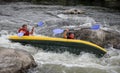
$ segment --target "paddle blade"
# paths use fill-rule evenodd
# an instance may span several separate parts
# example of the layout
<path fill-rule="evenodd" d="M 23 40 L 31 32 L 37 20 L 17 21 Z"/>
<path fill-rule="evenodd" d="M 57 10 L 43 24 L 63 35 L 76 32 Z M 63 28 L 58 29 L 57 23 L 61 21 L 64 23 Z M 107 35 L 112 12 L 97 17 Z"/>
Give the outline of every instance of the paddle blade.
<path fill-rule="evenodd" d="M 96 30 L 98 30 L 100 27 L 100 25 L 98 24 L 94 25 L 91 27 L 91 29 Z"/>
<path fill-rule="evenodd" d="M 43 26 L 44 23 L 41 21 L 40 22 L 39 21 L 37 26 Z"/>
<path fill-rule="evenodd" d="M 59 34 L 63 32 L 65 30 L 59 29 L 54 29 L 53 32 L 55 34 Z"/>
<path fill-rule="evenodd" d="M 21 37 L 25 34 L 22 32 L 21 32 L 17 34 L 19 35 L 17 36 Z"/>

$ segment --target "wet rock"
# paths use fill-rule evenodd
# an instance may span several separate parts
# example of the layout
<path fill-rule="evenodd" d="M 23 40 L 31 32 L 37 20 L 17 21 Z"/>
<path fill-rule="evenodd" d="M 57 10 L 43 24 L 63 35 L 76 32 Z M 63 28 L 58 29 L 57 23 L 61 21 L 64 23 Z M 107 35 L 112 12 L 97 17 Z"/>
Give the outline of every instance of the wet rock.
<path fill-rule="evenodd" d="M 84 11 L 77 9 L 68 9 L 70 10 L 66 10 L 62 13 L 69 14 L 79 14 L 86 13 Z"/>
<path fill-rule="evenodd" d="M 98 30 L 84 29 L 86 28 L 82 29 L 76 30 L 74 32 L 77 40 L 78 39 L 89 41 L 94 43 L 102 47 L 110 46 L 108 47 L 113 46 L 115 48 L 120 49 L 120 37 L 119 39 L 120 35 L 120 34 L 114 31 L 115 32 L 111 31 L 113 32 L 109 31 L 101 30 L 102 29 Z"/>
<path fill-rule="evenodd" d="M 33 58 L 28 52 L 20 50 L 14 49 L 16 50 L 12 49 L 2 48 L 0 46 L 0 73 L 26 73 L 29 68 L 32 68 L 37 66 Z"/>

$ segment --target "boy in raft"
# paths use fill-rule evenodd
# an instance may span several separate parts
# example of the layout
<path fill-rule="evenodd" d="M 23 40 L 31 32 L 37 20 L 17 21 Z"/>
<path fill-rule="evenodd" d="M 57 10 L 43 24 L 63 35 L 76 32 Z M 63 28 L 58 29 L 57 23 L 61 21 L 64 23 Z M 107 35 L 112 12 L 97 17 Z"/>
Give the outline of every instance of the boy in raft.
<path fill-rule="evenodd" d="M 74 34 L 71 32 L 69 32 L 69 29 L 66 29 L 63 34 L 63 38 L 70 39 L 74 39 Z"/>
<path fill-rule="evenodd" d="M 34 26 L 31 31 L 32 32 L 29 32 L 26 24 L 22 25 L 22 26 L 18 31 L 19 34 L 21 32 L 25 34 L 22 36 L 28 36 L 33 34 L 34 28 Z"/>

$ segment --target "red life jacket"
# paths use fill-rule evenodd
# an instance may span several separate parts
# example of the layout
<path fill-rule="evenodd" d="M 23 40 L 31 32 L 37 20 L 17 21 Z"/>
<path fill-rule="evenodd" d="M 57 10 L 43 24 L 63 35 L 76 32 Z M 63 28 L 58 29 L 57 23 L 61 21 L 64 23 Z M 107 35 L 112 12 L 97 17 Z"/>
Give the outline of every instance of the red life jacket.
<path fill-rule="evenodd" d="M 18 30 L 19 34 L 22 30 L 24 32 L 24 36 L 29 36 L 29 34 L 30 34 L 28 30 L 21 28 Z"/>

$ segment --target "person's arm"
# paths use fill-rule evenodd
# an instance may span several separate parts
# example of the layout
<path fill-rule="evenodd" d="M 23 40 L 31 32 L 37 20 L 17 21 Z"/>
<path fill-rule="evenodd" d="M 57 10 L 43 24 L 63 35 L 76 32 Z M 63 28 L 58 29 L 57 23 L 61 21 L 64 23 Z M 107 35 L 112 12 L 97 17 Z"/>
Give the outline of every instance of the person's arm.
<path fill-rule="evenodd" d="M 18 33 L 23 32 L 21 33 L 25 33 L 23 29 L 20 28 L 18 31 Z"/>
<path fill-rule="evenodd" d="M 21 32 L 21 28 L 19 28 L 18 31 L 19 34 Z"/>
<path fill-rule="evenodd" d="M 63 33 L 63 37 L 67 39 L 67 33 L 66 31 Z"/>
<path fill-rule="evenodd" d="M 34 27 L 32 27 L 32 29 L 30 33 L 32 35 L 33 35 L 34 29 Z"/>

